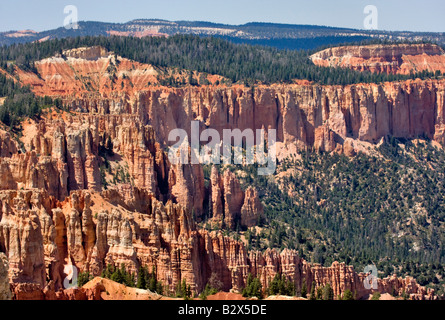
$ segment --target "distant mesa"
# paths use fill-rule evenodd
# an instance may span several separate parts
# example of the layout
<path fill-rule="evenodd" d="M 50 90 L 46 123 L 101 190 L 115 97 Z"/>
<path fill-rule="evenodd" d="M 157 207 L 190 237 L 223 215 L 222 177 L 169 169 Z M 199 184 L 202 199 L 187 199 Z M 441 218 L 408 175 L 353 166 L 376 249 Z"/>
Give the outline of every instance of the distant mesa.
<path fill-rule="evenodd" d="M 14 31 L 8 32 L 4 34 L 6 37 L 13 38 L 30 37 L 34 36 L 38 33 L 36 31 L 32 30 L 21 30 L 19 31 Z"/>
<path fill-rule="evenodd" d="M 111 30 L 107 31 L 107 34 L 111 36 L 128 36 L 140 38 L 149 36 L 152 37 L 168 37 L 169 35 L 165 33 L 161 33 L 157 31 L 159 30 L 155 28 L 149 28 L 149 29 L 138 31 L 121 31 Z"/>
<path fill-rule="evenodd" d="M 407 74 L 425 71 L 434 72 L 438 70 L 445 73 L 445 53 L 442 48 L 434 44 L 395 44 L 393 45 L 377 45 L 355 46 L 345 46 L 326 49 L 316 53 L 310 57 L 315 65 L 327 67 L 337 67 L 348 68 L 359 71 L 369 71 L 375 73 L 398 74 Z"/>

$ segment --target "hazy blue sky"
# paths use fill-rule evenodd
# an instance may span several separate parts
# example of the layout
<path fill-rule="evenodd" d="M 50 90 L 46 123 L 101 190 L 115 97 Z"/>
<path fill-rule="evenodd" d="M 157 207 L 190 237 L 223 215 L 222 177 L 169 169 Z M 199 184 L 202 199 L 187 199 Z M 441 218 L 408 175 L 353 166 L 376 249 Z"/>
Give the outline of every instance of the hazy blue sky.
<path fill-rule="evenodd" d="M 363 10 L 366 5 L 374 5 L 378 8 L 379 18 L 378 28 L 382 30 L 397 30 L 445 32 L 445 0 L 345 0 L 276 0 L 272 1 L 260 0 L 155 0 L 122 0 L 118 1 L 110 0 L 0 0 L 0 31 L 30 29 L 39 31 L 56 28 L 62 26 L 65 17 L 63 10 L 66 5 L 73 5 L 77 6 L 80 21 L 126 22 L 138 18 L 157 18 L 171 20 L 193 20 L 217 22 L 231 24 L 241 24 L 252 21 L 297 24 L 309 24 L 359 28 L 363 28 L 364 15 Z"/>

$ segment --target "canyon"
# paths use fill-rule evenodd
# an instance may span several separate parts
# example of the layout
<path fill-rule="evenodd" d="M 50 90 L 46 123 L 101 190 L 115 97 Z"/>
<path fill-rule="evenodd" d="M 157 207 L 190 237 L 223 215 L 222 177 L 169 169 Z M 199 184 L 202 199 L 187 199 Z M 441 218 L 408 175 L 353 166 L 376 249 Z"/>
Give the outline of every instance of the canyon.
<path fill-rule="evenodd" d="M 380 140 L 388 135 L 406 138 L 428 137 L 441 145 L 445 145 L 445 80 L 413 80 L 402 82 L 340 86 L 324 86 L 313 84 L 278 84 L 249 87 L 241 85 L 217 85 L 173 87 L 160 86 L 159 80 L 167 71 L 125 59 L 100 47 L 74 49 L 36 63 L 37 73 L 16 69 L 19 82 L 30 86 L 36 95 L 61 98 L 67 110 L 53 108 L 45 110 L 40 118 L 23 120 L 21 136 L 15 136 L 4 127 L 0 128 L 0 251 L 6 254 L 9 265 L 9 279 L 14 297 L 20 299 L 87 299 L 98 298 L 97 288 L 79 289 L 75 292 L 63 290 L 64 269 L 68 264 L 97 276 L 107 264 L 122 265 L 130 272 L 137 272 L 141 265 L 156 269 L 156 278 L 172 293 L 184 279 L 194 292 L 200 293 L 213 273 L 222 282 L 224 291 L 241 291 L 249 273 L 258 277 L 265 288 L 278 272 L 295 283 L 298 292 L 305 282 L 309 291 L 313 282 L 318 287 L 331 283 L 336 298 L 348 289 L 363 299 L 374 292 L 364 288 L 365 275 L 342 263 L 335 262 L 329 267 L 308 263 L 294 250 L 269 249 L 263 252 L 248 250 L 243 242 L 226 236 L 220 231 L 206 231 L 198 224 L 203 220 L 205 201 L 209 201 L 212 223 L 234 230 L 238 224 L 245 228 L 254 227 L 263 214 L 263 206 L 254 187 L 243 190 L 235 174 L 212 165 L 207 186 L 203 165 L 176 165 L 169 162 L 166 149 L 175 142 L 167 140 L 169 132 L 178 127 L 190 132 L 190 121 L 199 121 L 201 130 L 212 128 L 222 134 L 223 129 L 273 129 L 277 131 L 278 157 L 282 159 L 307 148 L 353 156 L 357 152 L 373 149 Z M 435 299 L 434 292 L 419 285 L 414 279 L 392 276 L 378 280 L 378 291 L 382 293 L 406 293 L 413 299 Z"/>

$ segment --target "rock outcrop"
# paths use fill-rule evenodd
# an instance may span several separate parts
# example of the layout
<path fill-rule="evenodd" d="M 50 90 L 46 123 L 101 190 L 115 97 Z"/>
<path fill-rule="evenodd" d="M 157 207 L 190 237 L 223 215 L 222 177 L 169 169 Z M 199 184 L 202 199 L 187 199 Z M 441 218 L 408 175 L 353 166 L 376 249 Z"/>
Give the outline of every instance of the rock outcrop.
<path fill-rule="evenodd" d="M 425 71 L 434 72 L 438 71 L 445 73 L 445 52 L 439 46 L 432 44 L 398 44 L 396 45 L 380 45 L 350 46 L 336 47 L 323 50 L 312 55 L 311 59 L 316 65 L 328 67 L 339 67 L 348 68 L 359 71 L 368 71 L 376 73 L 397 74 L 407 74 Z"/>
<path fill-rule="evenodd" d="M 255 188 L 249 187 L 243 192 L 239 181 L 234 173 L 229 170 L 225 170 L 222 175 L 218 171 L 217 167 L 212 166 L 210 181 L 210 185 L 211 211 L 210 216 L 215 223 L 220 226 L 224 225 L 228 228 L 235 230 L 237 226 L 244 227 L 252 227 L 256 225 L 263 214 L 263 206 L 259 199 L 258 193 Z"/>
<path fill-rule="evenodd" d="M 372 290 L 365 290 L 363 282 L 366 275 L 355 272 L 351 266 L 335 263 L 329 268 L 310 264 L 299 257 L 296 251 L 286 249 L 281 252 L 269 249 L 264 252 L 248 252 L 242 242 L 223 236 L 221 232 L 209 232 L 198 229 L 189 211 L 169 201 L 166 206 L 151 196 L 146 196 L 147 212 L 138 212 L 122 197 L 116 194 L 111 198 L 103 198 L 98 194 L 91 194 L 87 191 L 75 192 L 64 202 L 60 202 L 38 191 L 6 192 L 2 191 L 2 218 L 0 226 L 0 244 L 11 262 L 9 272 L 15 299 L 84 299 L 88 294 L 94 297 L 93 293 L 64 288 L 64 280 L 68 275 L 64 273 L 64 267 L 68 264 L 75 266 L 80 271 L 88 271 L 97 276 L 108 263 L 117 266 L 124 265 L 128 271 L 137 273 L 140 264 L 156 270 L 157 279 L 163 283 L 167 292 L 174 292 L 178 283 L 185 279 L 194 292 L 200 292 L 213 273 L 223 284 L 223 289 L 237 291 L 242 289 L 249 273 L 258 276 L 265 288 L 278 272 L 294 282 L 298 292 L 304 283 L 310 288 L 313 282 L 319 287 L 330 283 L 336 295 L 342 295 L 346 289 L 356 292 L 357 298 L 363 298 L 372 293 Z M 379 292 L 384 293 L 407 293 L 414 299 L 433 299 L 433 292 L 420 287 L 412 278 L 391 278 L 379 280 Z M 249 195 L 246 204 L 253 205 Z M 255 191 L 246 191 L 250 194 Z"/>
<path fill-rule="evenodd" d="M 241 226 L 252 227 L 258 224 L 259 219 L 263 216 L 263 206 L 259 198 L 257 190 L 249 185 L 245 193 L 244 202 L 240 214 Z"/>
<path fill-rule="evenodd" d="M 9 270 L 9 264 L 7 258 L 4 253 L 0 252 L 0 300 L 9 300 L 13 297 L 12 296 L 10 289 L 8 270 Z"/>
<path fill-rule="evenodd" d="M 0 157 L 5 158 L 10 157 L 14 154 L 17 153 L 18 149 L 17 142 L 12 139 L 10 134 L 9 133 L 5 131 L 0 129 Z"/>

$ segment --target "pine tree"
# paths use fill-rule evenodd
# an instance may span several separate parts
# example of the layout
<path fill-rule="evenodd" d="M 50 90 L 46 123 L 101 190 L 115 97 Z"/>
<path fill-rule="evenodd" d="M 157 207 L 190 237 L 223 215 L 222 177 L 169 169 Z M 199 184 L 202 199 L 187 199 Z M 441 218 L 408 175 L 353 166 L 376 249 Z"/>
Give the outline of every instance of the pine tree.
<path fill-rule="evenodd" d="M 373 293 L 371 300 L 379 300 L 381 296 L 380 292 L 377 291 Z"/>
<path fill-rule="evenodd" d="M 316 300 L 316 286 L 315 282 L 312 282 L 310 297 L 309 299 L 312 300 Z"/>
<path fill-rule="evenodd" d="M 306 283 L 304 280 L 301 290 L 301 297 L 306 298 L 307 298 L 307 288 Z"/>
<path fill-rule="evenodd" d="M 137 284 L 136 285 L 137 288 L 142 289 L 146 289 L 145 274 L 145 268 L 141 265 L 139 268 Z"/>
<path fill-rule="evenodd" d="M 354 297 L 352 292 L 348 289 L 346 289 L 343 294 L 342 300 L 354 300 Z"/>
<path fill-rule="evenodd" d="M 78 286 L 81 287 L 88 282 L 93 279 L 93 277 L 88 271 L 86 272 L 80 272 L 78 276 Z"/>
<path fill-rule="evenodd" d="M 262 286 L 260 280 L 252 275 L 253 274 L 249 273 L 246 283 L 246 285 L 242 292 L 243 297 L 256 297 L 259 299 L 263 298 L 262 297 Z"/>
<path fill-rule="evenodd" d="M 323 300 L 333 300 L 334 298 L 334 292 L 330 284 L 328 283 L 323 289 Z"/>
<path fill-rule="evenodd" d="M 316 291 L 316 300 L 322 300 L 323 298 L 323 287 L 318 287 Z"/>

